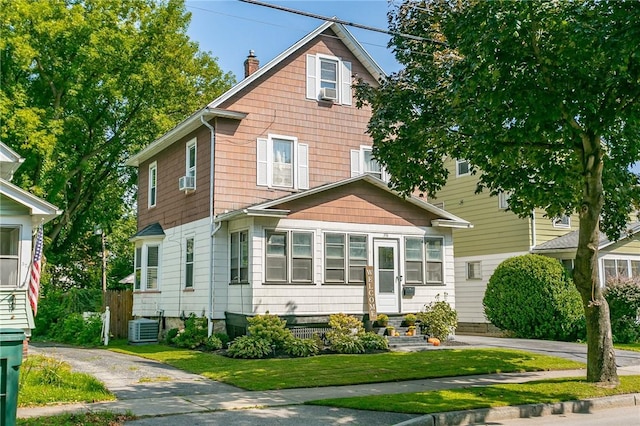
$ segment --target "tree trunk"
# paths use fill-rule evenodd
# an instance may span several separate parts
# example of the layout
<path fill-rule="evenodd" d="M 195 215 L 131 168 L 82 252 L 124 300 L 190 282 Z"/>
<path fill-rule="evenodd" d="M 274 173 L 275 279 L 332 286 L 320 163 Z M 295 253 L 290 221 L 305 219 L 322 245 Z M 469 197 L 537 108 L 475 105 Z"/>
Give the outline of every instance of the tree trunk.
<path fill-rule="evenodd" d="M 603 166 L 601 146 L 597 136 L 588 137 L 584 135 L 584 165 L 583 198 L 580 214 L 579 239 L 574 272 L 574 282 L 581 296 L 585 312 L 587 333 L 588 352 L 587 357 L 587 382 L 598 382 L 608 386 L 616 386 L 619 382 L 616 366 L 612 338 L 609 308 L 603 294 L 603 289 L 600 284 L 598 274 L 599 220 L 603 203 L 602 170 Z"/>

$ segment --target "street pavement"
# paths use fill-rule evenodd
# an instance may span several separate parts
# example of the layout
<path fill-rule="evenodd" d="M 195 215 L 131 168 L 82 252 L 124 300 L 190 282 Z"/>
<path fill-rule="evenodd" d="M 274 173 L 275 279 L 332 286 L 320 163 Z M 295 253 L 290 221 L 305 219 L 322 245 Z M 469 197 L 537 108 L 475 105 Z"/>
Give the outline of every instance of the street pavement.
<path fill-rule="evenodd" d="M 76 404 L 18 409 L 18 417 L 47 416 L 69 411 L 106 410 L 114 412 L 130 412 L 143 418 L 126 424 L 159 426 L 188 425 L 320 425 L 467 424 L 471 416 L 468 412 L 424 416 L 408 414 L 364 411 L 302 405 L 306 401 L 354 396 L 391 394 L 503 383 L 518 383 L 549 378 L 585 376 L 585 370 L 495 374 L 360 385 L 265 391 L 247 391 L 193 374 L 150 360 L 100 349 L 84 349 L 61 346 L 34 345 L 29 347 L 30 353 L 38 353 L 60 359 L 70 364 L 74 370 L 91 374 L 101 380 L 118 397 L 116 401 L 87 404 Z M 586 362 L 586 345 L 571 343 L 461 335 L 456 337 L 457 343 L 470 347 L 499 347 L 524 350 Z M 640 374 L 640 352 L 616 351 L 619 375 Z M 614 406 L 640 404 L 640 394 L 626 399 L 614 397 Z M 478 411 L 476 419 L 490 420 L 501 411 L 488 409 L 483 412 Z M 528 411 L 521 407 L 506 416 L 510 418 L 521 416 Z M 599 407 L 597 401 L 589 401 L 582 406 Z M 533 413 L 543 413 L 543 408 L 533 408 Z"/>

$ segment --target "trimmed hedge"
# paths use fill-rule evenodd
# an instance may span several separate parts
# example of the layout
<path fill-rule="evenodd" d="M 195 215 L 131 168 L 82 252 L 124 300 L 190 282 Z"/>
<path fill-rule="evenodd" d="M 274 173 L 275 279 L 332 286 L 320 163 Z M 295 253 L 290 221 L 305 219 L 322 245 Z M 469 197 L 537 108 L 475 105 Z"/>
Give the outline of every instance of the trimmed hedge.
<path fill-rule="evenodd" d="M 498 328 L 513 333 L 516 337 L 568 341 L 574 341 L 585 336 L 584 313 L 580 296 L 566 270 L 558 260 L 540 255 L 528 254 L 507 259 L 498 266 L 488 283 L 483 301 L 486 317 Z"/>
<path fill-rule="evenodd" d="M 640 324 L 638 320 L 638 316 L 640 312 L 640 278 L 616 278 L 608 280 L 604 295 L 609 305 L 613 340 L 616 343 L 634 343 L 640 341 Z"/>

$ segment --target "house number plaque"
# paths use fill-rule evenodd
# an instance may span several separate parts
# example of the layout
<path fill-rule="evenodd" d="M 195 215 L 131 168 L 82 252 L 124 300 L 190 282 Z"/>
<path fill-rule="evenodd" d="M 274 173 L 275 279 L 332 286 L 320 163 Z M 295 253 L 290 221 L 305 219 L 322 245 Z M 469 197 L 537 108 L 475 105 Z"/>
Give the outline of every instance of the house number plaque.
<path fill-rule="evenodd" d="M 374 322 L 377 318 L 376 299 L 374 276 L 373 266 L 365 266 L 366 291 L 367 303 L 368 306 L 369 320 Z"/>

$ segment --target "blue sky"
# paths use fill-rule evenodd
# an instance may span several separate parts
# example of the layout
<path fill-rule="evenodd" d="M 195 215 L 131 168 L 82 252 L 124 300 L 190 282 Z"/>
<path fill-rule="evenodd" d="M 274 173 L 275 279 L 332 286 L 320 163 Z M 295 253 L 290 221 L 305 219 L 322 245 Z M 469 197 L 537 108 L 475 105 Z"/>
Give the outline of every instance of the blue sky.
<path fill-rule="evenodd" d="M 262 66 L 323 23 L 320 20 L 235 0 L 186 0 L 187 11 L 192 12 L 192 20 L 188 32 L 191 39 L 199 43 L 200 50 L 209 51 L 216 57 L 223 71 L 231 71 L 239 82 L 243 77 L 243 64 L 249 51 L 253 49 Z M 387 28 L 387 13 L 389 5 L 388 0 L 355 0 L 345 1 L 327 0 L 323 1 L 311 0 L 284 1 L 279 0 L 261 0 L 269 3 L 325 16 L 335 16 L 342 20 L 383 29 Z M 387 74 L 396 71 L 400 68 L 387 46 L 390 37 L 385 34 L 347 26 L 349 30 Z"/>

